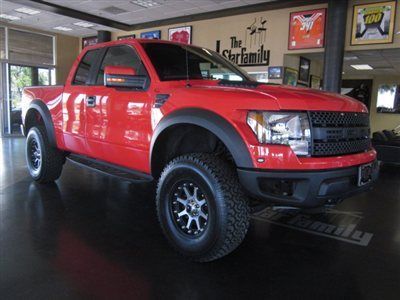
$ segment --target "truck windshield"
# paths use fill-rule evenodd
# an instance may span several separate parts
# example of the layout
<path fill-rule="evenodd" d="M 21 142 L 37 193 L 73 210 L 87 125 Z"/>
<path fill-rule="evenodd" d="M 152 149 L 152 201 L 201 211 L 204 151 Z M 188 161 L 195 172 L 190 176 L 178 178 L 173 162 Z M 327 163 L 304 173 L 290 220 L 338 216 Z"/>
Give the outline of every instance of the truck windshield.
<path fill-rule="evenodd" d="M 192 79 L 219 80 L 242 81 L 252 81 L 252 79 L 243 71 L 216 52 L 204 48 L 182 45 L 150 42 L 142 44 L 154 67 L 161 81 L 166 81 Z"/>

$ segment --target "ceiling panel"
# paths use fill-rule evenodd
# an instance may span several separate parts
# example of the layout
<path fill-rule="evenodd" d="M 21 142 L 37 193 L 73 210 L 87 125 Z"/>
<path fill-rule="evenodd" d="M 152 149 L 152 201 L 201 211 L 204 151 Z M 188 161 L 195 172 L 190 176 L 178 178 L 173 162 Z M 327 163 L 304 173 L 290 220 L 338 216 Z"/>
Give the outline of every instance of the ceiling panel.
<path fill-rule="evenodd" d="M 176 17 L 186 16 L 196 14 L 249 5 L 276 1 L 278 0 L 153 0 L 159 4 L 158 6 L 147 8 L 135 4 L 130 0 L 87 0 L 83 1 L 77 0 L 45 0 L 44 2 L 55 4 L 111 20 L 124 23 L 131 25 L 160 20 Z M 24 4 L 17 4 L 10 0 L 0 0 L 0 9 L 1 13 L 9 14 L 15 16 L 20 17 L 20 20 L 8 21 L 8 23 L 24 25 L 54 32 L 59 32 L 53 27 L 61 26 L 73 29 L 74 30 L 62 33 L 75 36 L 85 36 L 95 34 L 97 30 L 104 30 L 115 31 L 115 29 L 100 25 L 96 25 L 91 28 L 77 28 L 73 23 L 78 22 L 78 19 L 62 16 L 41 10 L 39 14 L 32 16 L 16 12 L 15 9 L 24 6 L 29 7 L 30 1 L 24 1 Z M 123 12 L 115 14 L 105 11 L 104 9 L 111 6 Z"/>

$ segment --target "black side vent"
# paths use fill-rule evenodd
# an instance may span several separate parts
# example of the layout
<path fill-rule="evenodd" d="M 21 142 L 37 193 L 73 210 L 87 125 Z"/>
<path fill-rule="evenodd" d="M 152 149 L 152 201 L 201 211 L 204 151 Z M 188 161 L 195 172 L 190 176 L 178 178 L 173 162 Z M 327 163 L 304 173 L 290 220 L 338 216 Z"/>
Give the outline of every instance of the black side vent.
<path fill-rule="evenodd" d="M 171 96 L 168 94 L 158 94 L 157 93 L 156 98 L 154 105 L 155 108 L 158 108 L 162 107 L 169 98 Z"/>

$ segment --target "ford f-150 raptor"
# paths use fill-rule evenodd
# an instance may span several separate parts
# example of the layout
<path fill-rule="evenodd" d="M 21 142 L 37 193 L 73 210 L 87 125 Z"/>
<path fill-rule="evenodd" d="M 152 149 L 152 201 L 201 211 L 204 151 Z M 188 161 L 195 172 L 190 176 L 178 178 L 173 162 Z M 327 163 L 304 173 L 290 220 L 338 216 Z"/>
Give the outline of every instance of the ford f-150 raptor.
<path fill-rule="evenodd" d="M 26 136 L 26 158 L 30 174 L 38 183 L 48 183 L 59 178 L 66 158 L 82 165 L 134 181 L 138 180 L 157 181 L 156 206 L 160 224 L 169 242 L 180 252 L 194 260 L 203 262 L 217 259 L 233 251 L 244 240 L 249 224 L 249 199 L 269 204 L 306 208 L 312 208 L 335 204 L 345 198 L 369 189 L 378 176 L 376 153 L 370 144 L 369 113 L 362 103 L 341 95 L 309 89 L 259 83 L 250 78 L 248 74 L 215 52 L 205 48 L 157 40 L 142 40 L 138 39 L 102 43 L 85 48 L 74 63 L 64 86 L 26 87 L 23 93 L 23 129 Z"/>

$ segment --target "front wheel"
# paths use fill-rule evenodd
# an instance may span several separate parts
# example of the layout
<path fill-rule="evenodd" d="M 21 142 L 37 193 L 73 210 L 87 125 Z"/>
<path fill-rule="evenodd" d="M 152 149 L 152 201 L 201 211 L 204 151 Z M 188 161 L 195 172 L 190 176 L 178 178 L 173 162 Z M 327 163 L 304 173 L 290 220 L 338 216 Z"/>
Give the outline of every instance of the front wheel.
<path fill-rule="evenodd" d="M 211 154 L 190 154 L 176 158 L 167 165 L 162 174 L 158 184 L 156 202 L 158 215 L 161 226 L 168 240 L 179 252 L 195 261 L 203 262 L 212 261 L 228 254 L 238 247 L 243 240 L 247 232 L 249 224 L 249 211 L 248 200 L 242 189 L 233 166 L 221 159 Z"/>
<path fill-rule="evenodd" d="M 26 159 L 29 172 L 32 178 L 39 183 L 48 183 L 58 179 L 62 171 L 64 160 L 63 152 L 51 146 L 49 142 L 43 126 L 36 126 L 38 127 L 33 127 L 29 130 L 26 141 Z"/>

